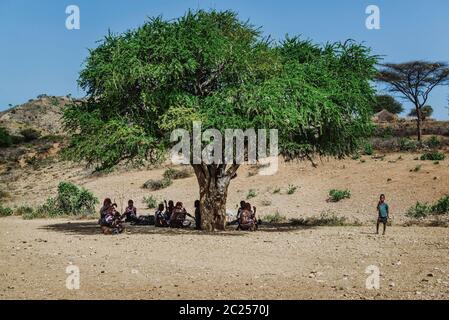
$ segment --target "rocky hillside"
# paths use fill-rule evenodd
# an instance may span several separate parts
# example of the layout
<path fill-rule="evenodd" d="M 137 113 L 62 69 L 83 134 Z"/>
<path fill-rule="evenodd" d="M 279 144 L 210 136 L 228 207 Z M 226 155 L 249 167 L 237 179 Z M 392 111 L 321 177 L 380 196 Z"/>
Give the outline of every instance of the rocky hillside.
<path fill-rule="evenodd" d="M 26 103 L 14 107 L 0 113 L 0 127 L 6 128 L 11 135 L 20 135 L 20 132 L 25 129 L 33 129 L 38 131 L 42 136 L 47 135 L 64 135 L 61 123 L 62 108 L 68 104 L 73 103 L 73 99 L 69 97 L 61 97 L 41 95 L 36 99 L 31 99 Z"/>

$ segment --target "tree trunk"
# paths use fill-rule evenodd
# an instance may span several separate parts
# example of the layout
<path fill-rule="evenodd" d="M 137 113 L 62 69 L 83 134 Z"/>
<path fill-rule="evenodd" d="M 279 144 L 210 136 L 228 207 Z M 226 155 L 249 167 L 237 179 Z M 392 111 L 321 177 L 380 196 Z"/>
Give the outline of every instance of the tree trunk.
<path fill-rule="evenodd" d="M 228 187 L 231 179 L 238 167 L 238 165 L 233 165 L 226 171 L 226 165 L 210 165 L 200 164 L 198 165 L 193 165 L 194 170 L 198 180 L 200 196 L 201 229 L 208 231 L 216 231 L 225 230 L 226 224 L 226 203 Z"/>
<path fill-rule="evenodd" d="M 421 108 L 417 106 L 416 108 L 417 118 L 417 130 L 418 142 L 421 142 L 422 138 L 422 117 Z"/>

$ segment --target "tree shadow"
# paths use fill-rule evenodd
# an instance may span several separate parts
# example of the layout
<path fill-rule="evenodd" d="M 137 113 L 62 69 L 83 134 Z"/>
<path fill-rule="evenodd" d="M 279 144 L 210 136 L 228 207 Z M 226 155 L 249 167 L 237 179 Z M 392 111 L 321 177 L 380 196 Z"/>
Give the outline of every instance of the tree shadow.
<path fill-rule="evenodd" d="M 249 231 L 237 231 L 235 225 L 227 226 L 226 231 L 216 232 L 208 232 L 196 230 L 192 228 L 179 229 L 169 228 L 157 228 L 153 226 L 140 226 L 125 224 L 126 229 L 124 233 L 129 235 L 138 234 L 154 234 L 172 236 L 181 235 L 204 236 L 210 235 L 217 236 L 244 236 L 252 232 Z M 43 226 L 39 229 L 55 232 L 58 232 L 66 234 L 87 235 L 101 235 L 102 233 L 101 229 L 96 221 L 69 221 L 71 222 L 56 223 Z M 290 223 L 273 223 L 269 224 L 262 224 L 256 232 L 289 232 L 297 230 L 302 230 L 316 228 L 313 226 L 303 226 Z"/>

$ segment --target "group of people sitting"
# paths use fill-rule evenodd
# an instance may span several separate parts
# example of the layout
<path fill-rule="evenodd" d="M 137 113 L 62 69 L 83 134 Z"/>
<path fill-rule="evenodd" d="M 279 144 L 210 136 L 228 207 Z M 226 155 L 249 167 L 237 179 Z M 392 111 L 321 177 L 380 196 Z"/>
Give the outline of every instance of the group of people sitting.
<path fill-rule="evenodd" d="M 194 204 L 195 210 L 195 216 L 190 215 L 184 207 L 182 202 L 176 202 L 176 204 L 171 200 L 160 203 L 154 215 L 137 215 L 137 210 L 132 199 L 128 201 L 128 205 L 122 215 L 117 209 L 117 204 L 113 203 L 110 198 L 106 198 L 100 210 L 100 216 L 99 223 L 104 234 L 117 234 L 122 233 L 125 229 L 123 223 L 128 222 L 135 225 L 154 225 L 158 227 L 183 228 L 190 227 L 192 221 L 185 218 L 190 217 L 195 221 L 195 228 L 201 230 L 201 224 L 200 201 L 196 200 Z M 240 205 L 238 210 L 236 219 L 228 224 L 234 225 L 237 224 L 237 230 L 245 230 L 256 231 L 260 222 L 256 217 L 256 207 L 252 207 L 250 203 L 241 200 Z"/>
<path fill-rule="evenodd" d="M 199 230 L 201 218 L 199 212 L 199 200 L 195 201 L 195 217 L 189 214 L 183 206 L 182 202 L 177 202 L 175 206 L 173 201 L 164 201 L 165 205 L 161 203 L 154 215 L 137 215 L 137 210 L 132 199 L 128 201 L 128 205 L 122 215 L 117 210 L 117 204 L 112 202 L 110 198 L 106 198 L 100 210 L 100 216 L 99 223 L 104 234 L 118 234 L 124 231 L 123 223 L 128 222 L 135 225 L 154 225 L 157 227 L 166 227 L 179 228 L 188 227 L 191 225 L 191 221 L 186 220 L 187 215 L 195 220 L 196 228 Z"/>

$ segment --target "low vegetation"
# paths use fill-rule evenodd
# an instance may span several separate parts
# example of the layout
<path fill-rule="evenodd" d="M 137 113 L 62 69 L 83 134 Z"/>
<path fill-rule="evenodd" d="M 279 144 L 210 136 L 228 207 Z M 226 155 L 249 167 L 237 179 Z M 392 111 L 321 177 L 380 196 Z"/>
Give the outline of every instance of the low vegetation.
<path fill-rule="evenodd" d="M 420 158 L 422 160 L 439 161 L 441 161 L 445 159 L 445 154 L 437 151 L 432 151 L 434 152 L 428 152 L 423 154 Z"/>
<path fill-rule="evenodd" d="M 69 182 L 60 182 L 58 186 L 58 192 L 56 198 L 49 198 L 41 205 L 34 209 L 34 208 L 27 206 L 21 206 L 16 210 L 16 214 L 21 214 L 24 219 L 42 218 L 64 216 L 84 216 L 93 215 L 95 212 L 95 205 L 99 203 L 98 199 L 87 189 L 77 186 Z"/>
<path fill-rule="evenodd" d="M 248 199 L 248 200 L 257 196 L 257 191 L 254 189 L 250 189 L 247 194 L 246 199 Z"/>
<path fill-rule="evenodd" d="M 449 213 L 449 195 L 441 198 L 433 204 L 423 203 L 418 202 L 412 207 L 407 211 L 407 216 L 417 219 L 425 218 L 430 215 L 444 215 Z"/>
<path fill-rule="evenodd" d="M 12 209 L 8 207 L 4 207 L 4 206 L 0 204 L 0 217 L 5 217 L 13 215 L 13 211 Z"/>
<path fill-rule="evenodd" d="M 183 169 L 181 170 L 170 168 L 164 172 L 163 177 L 166 179 L 174 180 L 187 178 L 191 176 L 192 176 L 192 172 L 188 169 Z"/>
<path fill-rule="evenodd" d="M 366 143 L 364 146 L 363 151 L 364 155 L 373 155 L 374 153 L 374 149 L 372 144 L 370 143 Z"/>
<path fill-rule="evenodd" d="M 328 211 L 323 211 L 319 217 L 312 217 L 295 219 L 291 219 L 290 221 L 292 225 L 303 226 L 335 226 L 356 225 L 360 225 L 360 223 L 356 221 L 356 222 L 349 223 L 345 217 L 338 217 L 335 213 Z"/>
<path fill-rule="evenodd" d="M 143 201 L 147 207 L 148 209 L 152 209 L 156 208 L 158 204 L 158 201 L 154 196 L 150 195 L 149 196 L 145 196 L 143 197 Z"/>
<path fill-rule="evenodd" d="M 262 221 L 265 223 L 272 224 L 286 222 L 287 220 L 288 219 L 284 216 L 283 216 L 277 211 L 276 213 L 267 215 L 262 217 Z"/>
<path fill-rule="evenodd" d="M 143 188 L 148 189 L 154 191 L 163 189 L 169 187 L 172 183 L 172 179 L 166 178 L 164 178 L 160 180 L 155 180 L 151 179 L 147 181 L 143 184 Z"/>
<path fill-rule="evenodd" d="M 346 198 L 350 198 L 351 196 L 351 194 L 349 190 L 343 190 L 333 189 L 329 191 L 329 200 L 332 202 L 338 202 Z"/>
<path fill-rule="evenodd" d="M 287 190 L 287 194 L 291 195 L 292 194 L 296 192 L 294 191 L 296 191 L 298 187 L 290 184 L 289 186 L 288 184 Z"/>

